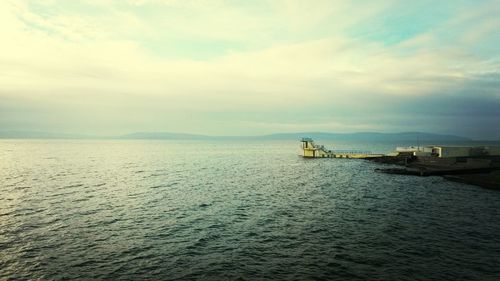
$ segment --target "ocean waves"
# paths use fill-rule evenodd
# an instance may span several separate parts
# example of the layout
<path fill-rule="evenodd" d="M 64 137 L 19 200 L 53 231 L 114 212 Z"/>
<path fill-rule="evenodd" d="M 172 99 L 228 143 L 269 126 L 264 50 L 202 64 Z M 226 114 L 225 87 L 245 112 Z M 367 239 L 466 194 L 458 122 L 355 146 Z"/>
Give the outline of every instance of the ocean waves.
<path fill-rule="evenodd" d="M 499 262 L 500 242 L 500 193 L 433 177 L 421 178 L 374 173 L 375 164 L 360 160 L 342 159 L 324 159 L 308 160 L 297 157 L 297 143 L 253 142 L 92 141 L 1 141 L 1 156 L 12 161 L 0 165 L 0 279 L 11 280 L 21 279 L 220 280 L 498 280 L 500 276 Z"/>

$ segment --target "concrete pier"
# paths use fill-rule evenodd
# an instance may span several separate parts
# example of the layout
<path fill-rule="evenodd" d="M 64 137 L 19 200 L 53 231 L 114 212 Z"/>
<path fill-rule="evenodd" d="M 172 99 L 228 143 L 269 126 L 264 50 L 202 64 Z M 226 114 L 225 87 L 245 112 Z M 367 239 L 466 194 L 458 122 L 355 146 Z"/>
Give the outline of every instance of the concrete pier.
<path fill-rule="evenodd" d="M 323 145 L 316 145 L 312 139 L 308 138 L 301 138 L 301 147 L 303 152 L 302 156 L 306 158 L 341 158 L 364 159 L 382 157 L 384 154 L 374 154 L 368 151 L 352 150 L 330 150 L 326 149 Z"/>
<path fill-rule="evenodd" d="M 385 155 L 383 154 L 374 154 L 366 151 L 344 150 L 328 150 L 322 145 L 315 144 L 313 140 L 309 138 L 304 138 L 301 140 L 302 156 L 305 158 L 329 158 L 364 159 L 383 164 L 399 165 L 401 167 L 379 168 L 375 170 L 383 173 L 420 176 L 443 176 L 448 179 L 480 186 L 487 188 L 500 189 L 500 147 L 496 146 L 436 146 L 397 148 L 396 152 Z"/>

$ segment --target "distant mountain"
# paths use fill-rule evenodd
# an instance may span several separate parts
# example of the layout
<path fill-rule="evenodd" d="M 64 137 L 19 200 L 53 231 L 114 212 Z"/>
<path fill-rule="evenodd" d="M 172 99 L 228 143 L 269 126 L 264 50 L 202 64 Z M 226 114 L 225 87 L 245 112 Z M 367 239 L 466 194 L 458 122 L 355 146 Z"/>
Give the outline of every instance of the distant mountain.
<path fill-rule="evenodd" d="M 74 134 L 56 133 L 37 131 L 0 131 L 0 138 L 9 139 L 95 139 L 100 137 L 78 134 Z"/>
<path fill-rule="evenodd" d="M 415 132 L 389 133 L 364 132 L 350 133 L 336 133 L 314 132 L 306 132 L 302 133 L 293 133 L 275 134 L 264 136 L 262 137 L 269 139 L 283 140 L 290 139 L 297 139 L 303 137 L 309 137 L 318 140 L 328 140 L 351 141 L 424 141 L 469 141 L 472 139 L 453 135 L 446 135 L 429 133 Z"/>
<path fill-rule="evenodd" d="M 213 136 L 190 134 L 159 132 L 141 132 L 120 136 L 121 139 L 161 139 L 184 140 L 232 140 L 236 139 L 249 140 L 297 140 L 303 137 L 309 137 L 318 140 L 363 141 L 449 141 L 470 141 L 470 139 L 458 136 L 416 132 L 390 133 L 361 132 L 357 133 L 336 133 L 314 132 L 292 133 L 284 133 L 256 136 Z"/>
<path fill-rule="evenodd" d="M 41 139 L 154 139 L 177 140 L 297 140 L 303 137 L 309 137 L 315 140 L 360 141 L 408 141 L 412 142 L 423 141 L 469 141 L 472 139 L 451 135 L 447 135 L 416 132 L 390 133 L 361 132 L 355 133 L 336 133 L 314 132 L 292 133 L 284 133 L 256 136 L 212 136 L 193 134 L 162 132 L 139 132 L 125 135 L 105 137 L 74 134 L 66 134 L 43 132 L 17 131 L 0 131 L 0 138 Z"/>
<path fill-rule="evenodd" d="M 124 135 L 115 138 L 122 139 L 160 139 L 181 140 L 208 140 L 213 139 L 218 137 L 209 136 L 193 134 L 178 133 L 162 132 L 138 132 Z"/>

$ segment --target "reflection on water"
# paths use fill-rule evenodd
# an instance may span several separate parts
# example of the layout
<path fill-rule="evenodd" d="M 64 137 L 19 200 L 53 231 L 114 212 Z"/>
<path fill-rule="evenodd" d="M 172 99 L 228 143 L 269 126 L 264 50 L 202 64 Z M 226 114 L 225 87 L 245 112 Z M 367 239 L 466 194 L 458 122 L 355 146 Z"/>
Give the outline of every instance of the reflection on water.
<path fill-rule="evenodd" d="M 281 280 L 327 279 L 350 280 L 499 280 L 500 274 L 500 193 L 457 183 L 447 182 L 438 177 L 420 178 L 374 173 L 375 164 L 360 160 L 330 159 L 309 160 L 298 157 L 298 142 L 222 142 L 122 141 L 2 140 L 0 147 L 0 279 L 116 279 Z M 395 145 L 338 144 L 339 149 L 344 147 L 386 152 Z"/>

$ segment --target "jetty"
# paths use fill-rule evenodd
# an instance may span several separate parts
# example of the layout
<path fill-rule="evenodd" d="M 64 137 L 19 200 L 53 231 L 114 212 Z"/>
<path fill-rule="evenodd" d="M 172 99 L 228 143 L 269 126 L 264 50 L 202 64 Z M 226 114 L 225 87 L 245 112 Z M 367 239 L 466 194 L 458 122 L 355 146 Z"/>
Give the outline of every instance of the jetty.
<path fill-rule="evenodd" d="M 457 181 L 494 189 L 500 189 L 500 146 L 451 146 L 437 145 L 402 147 L 397 147 L 395 152 L 387 154 L 376 154 L 368 151 L 352 150 L 333 150 L 327 149 L 322 145 L 315 144 L 311 138 L 301 138 L 302 157 L 307 158 L 344 158 L 363 159 L 382 164 L 391 165 L 387 167 L 376 168 L 375 171 L 390 174 L 408 175 L 417 176 L 442 176 L 453 181 Z"/>
<path fill-rule="evenodd" d="M 348 158 L 361 159 L 376 158 L 384 156 L 383 154 L 374 154 L 369 151 L 355 150 L 332 150 L 326 149 L 323 145 L 319 145 L 315 144 L 311 138 L 302 138 L 301 140 L 302 156 L 305 158 Z"/>

